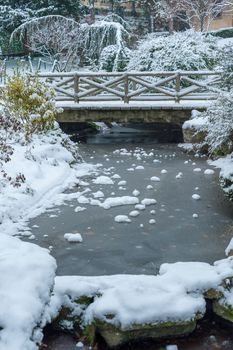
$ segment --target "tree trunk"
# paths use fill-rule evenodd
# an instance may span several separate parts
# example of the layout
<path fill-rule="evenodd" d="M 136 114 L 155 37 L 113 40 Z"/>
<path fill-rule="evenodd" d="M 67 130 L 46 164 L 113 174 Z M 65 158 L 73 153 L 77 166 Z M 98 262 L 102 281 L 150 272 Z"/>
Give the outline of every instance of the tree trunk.
<path fill-rule="evenodd" d="M 174 30 L 174 18 L 172 17 L 170 17 L 168 22 L 169 28 L 169 33 L 172 34 L 173 34 Z"/>

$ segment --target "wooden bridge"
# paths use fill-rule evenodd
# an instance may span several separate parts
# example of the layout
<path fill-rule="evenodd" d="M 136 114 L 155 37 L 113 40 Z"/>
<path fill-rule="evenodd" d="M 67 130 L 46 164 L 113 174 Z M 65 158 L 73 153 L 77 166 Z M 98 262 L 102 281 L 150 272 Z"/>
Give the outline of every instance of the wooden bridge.
<path fill-rule="evenodd" d="M 58 106 L 63 107 L 63 113 L 59 114 L 58 121 L 65 122 L 104 121 L 127 122 L 131 121 L 138 122 L 166 122 L 181 123 L 189 118 L 192 110 L 197 109 L 202 110 L 207 108 L 211 101 L 216 99 L 219 92 L 218 85 L 221 79 L 221 72 L 205 71 L 178 71 L 174 72 L 115 72 L 111 73 L 101 72 L 87 72 L 53 73 L 39 74 L 39 77 L 51 85 L 55 90 L 57 94 L 56 98 Z"/>

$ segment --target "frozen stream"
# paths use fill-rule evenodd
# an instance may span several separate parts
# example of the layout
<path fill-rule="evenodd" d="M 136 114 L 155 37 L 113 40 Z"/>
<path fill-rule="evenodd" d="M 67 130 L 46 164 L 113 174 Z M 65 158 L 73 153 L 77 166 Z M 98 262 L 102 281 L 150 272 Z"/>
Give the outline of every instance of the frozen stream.
<path fill-rule="evenodd" d="M 97 144 L 96 137 L 91 144 L 80 144 L 80 153 L 85 161 L 94 164 L 101 163 L 98 176 L 103 175 L 111 178 L 117 173 L 121 178 L 117 179 L 113 178 L 114 185 L 98 185 L 93 183 L 94 175 L 81 179 L 87 183 L 73 190 L 82 191 L 86 189 L 91 189 L 84 196 L 89 199 L 94 198 L 94 192 L 103 191 L 104 198 L 97 198 L 102 202 L 109 197 L 133 196 L 132 192 L 136 189 L 140 191 L 139 200 L 150 198 L 157 200 L 157 204 L 146 206 L 145 210 L 139 210 L 140 214 L 136 217 L 130 217 L 132 223 L 118 223 L 114 221 L 116 215 L 127 215 L 134 209 L 134 205 L 124 205 L 107 209 L 88 204 L 81 204 L 75 199 L 49 211 L 33 220 L 31 224 L 32 231 L 36 238 L 35 242 L 41 246 L 52 248 L 52 254 L 57 259 L 58 267 L 58 275 L 97 275 L 127 273 L 140 274 L 154 274 L 162 263 L 166 262 L 187 261 L 193 261 L 197 260 L 211 263 L 224 257 L 224 251 L 232 235 L 233 215 L 233 205 L 224 196 L 219 184 L 217 169 L 214 175 L 204 175 L 204 170 L 210 168 L 205 159 L 192 157 L 184 153 L 174 144 L 161 144 L 151 143 L 118 145 L 106 143 L 100 138 L 101 143 Z M 84 243 L 69 243 L 64 238 L 64 233 L 81 233 Z M 81 212 L 74 212 L 77 206 L 87 208 Z M 192 198 L 193 193 L 201 196 L 200 201 Z M 159 177 L 161 182 L 151 181 L 153 176 Z M 118 185 L 118 181 L 126 181 L 126 185 Z M 184 174 L 180 178 L 175 178 L 180 171 Z M 200 173 L 193 170 L 197 168 L 201 168 Z M 198 218 L 194 218 L 192 214 L 198 214 Z M 155 219 L 156 223 L 150 223 L 151 219 Z M 119 151 L 122 147 L 128 151 Z M 136 169 L 141 165 L 145 169 Z M 160 173 L 165 169 L 168 173 Z M 149 184 L 153 188 L 146 188 Z"/>

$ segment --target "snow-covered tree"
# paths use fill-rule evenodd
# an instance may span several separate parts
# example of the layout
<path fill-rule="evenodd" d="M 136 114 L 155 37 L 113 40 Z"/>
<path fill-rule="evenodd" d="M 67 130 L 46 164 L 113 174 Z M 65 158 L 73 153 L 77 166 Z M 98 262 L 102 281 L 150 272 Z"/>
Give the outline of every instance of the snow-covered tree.
<path fill-rule="evenodd" d="M 195 26 L 198 30 L 203 31 L 208 30 L 209 27 L 214 18 L 220 14 L 226 9 L 232 10 L 233 2 L 232 0 L 179 0 L 181 9 L 186 13 L 188 21 L 191 27 Z"/>
<path fill-rule="evenodd" d="M 227 154 L 233 152 L 233 122 L 232 124 L 233 116 L 233 90 L 221 93 L 216 101 L 208 108 L 206 112 L 202 113 L 204 117 L 208 117 L 207 120 L 208 120 L 207 124 L 203 126 L 203 130 L 206 134 L 205 142 L 208 146 L 208 150 L 209 154 L 214 155 L 222 155 Z"/>
<path fill-rule="evenodd" d="M 187 70 L 204 70 L 213 69 L 216 59 L 216 39 L 210 35 L 207 36 L 199 32 L 195 32 L 189 29 L 188 31 L 166 36 L 156 36 L 152 34 L 149 35 L 144 39 L 140 41 L 137 49 L 133 51 L 128 65 L 128 70 L 151 71 L 164 71 Z"/>
<path fill-rule="evenodd" d="M 182 9 L 181 8 L 180 4 L 180 0 L 144 0 L 146 1 L 150 1 L 153 8 L 155 12 L 155 17 L 158 18 L 158 17 L 163 18 L 168 24 L 170 34 L 174 32 L 174 21 L 176 18 L 180 18 Z"/>
<path fill-rule="evenodd" d="M 18 37 L 25 43 L 29 51 L 40 54 L 45 57 L 51 62 L 57 61 L 57 69 L 60 71 L 66 70 L 68 64 L 71 64 L 77 57 L 78 47 L 80 40 L 80 26 L 77 21 L 60 16 L 51 15 L 33 19 L 24 23 L 13 32 L 11 37 L 11 41 Z"/>
<path fill-rule="evenodd" d="M 110 45 L 105 47 L 102 51 L 100 55 L 99 62 L 99 68 L 100 70 L 104 70 L 110 72 L 115 70 L 116 71 L 123 71 L 126 67 L 128 63 L 130 57 L 131 51 L 126 47 L 122 47 L 119 51 L 119 47 L 116 45 Z"/>
<path fill-rule="evenodd" d="M 111 15 L 106 17 L 103 21 L 97 21 L 91 25 L 85 24 L 81 26 L 81 33 L 82 42 L 81 46 L 84 52 L 85 57 L 91 62 L 97 66 L 101 66 L 103 69 L 103 51 L 106 47 L 105 53 L 108 53 L 108 59 L 109 57 L 109 53 L 112 58 L 114 57 L 112 64 L 112 70 L 117 70 L 120 65 L 121 67 L 121 60 L 128 56 L 127 43 L 130 37 L 130 34 L 128 30 L 127 23 L 124 21 L 119 19 L 119 23 L 116 19 L 120 16 L 115 15 Z M 114 56 L 113 53 L 113 45 L 114 47 Z M 107 49 L 107 47 L 111 47 L 111 49 Z M 100 56 L 102 64 L 100 63 Z"/>

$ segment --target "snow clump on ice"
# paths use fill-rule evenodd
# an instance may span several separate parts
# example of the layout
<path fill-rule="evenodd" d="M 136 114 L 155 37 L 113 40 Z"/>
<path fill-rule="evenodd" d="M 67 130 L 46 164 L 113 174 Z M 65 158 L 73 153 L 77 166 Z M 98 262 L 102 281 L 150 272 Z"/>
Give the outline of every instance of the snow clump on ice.
<path fill-rule="evenodd" d="M 114 220 L 115 222 L 120 223 L 130 223 L 131 221 L 127 215 L 117 215 Z"/>
<path fill-rule="evenodd" d="M 83 241 L 81 234 L 77 233 L 73 234 L 75 233 L 66 233 L 65 232 L 64 237 L 68 242 L 73 243 L 77 242 L 78 243 L 82 243 Z"/>

